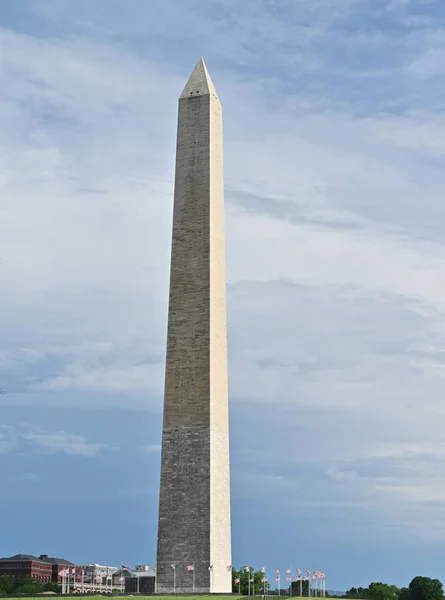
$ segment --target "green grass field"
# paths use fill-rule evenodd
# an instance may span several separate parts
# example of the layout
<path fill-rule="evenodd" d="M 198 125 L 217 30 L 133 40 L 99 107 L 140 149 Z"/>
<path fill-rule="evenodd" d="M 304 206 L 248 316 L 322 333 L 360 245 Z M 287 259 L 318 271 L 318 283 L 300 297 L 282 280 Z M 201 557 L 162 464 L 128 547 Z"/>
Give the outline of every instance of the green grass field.
<path fill-rule="evenodd" d="M 133 596 L 118 596 L 119 600 L 133 600 L 137 599 L 146 600 L 178 600 L 178 596 L 157 596 L 153 595 L 147 596 L 142 596 L 137 595 Z M 180 596 L 188 599 L 186 600 L 191 600 L 195 598 L 198 600 L 215 600 L 215 596 L 207 595 L 201 595 L 197 596 L 182 594 Z M 218 600 L 233 600 L 233 596 L 227 595 L 229 596 L 217 595 Z M 104 600 L 105 596 L 89 596 L 89 595 L 85 597 L 89 600 L 93 599 L 96 600 Z M 238 599 L 242 600 L 243 596 Z M 83 596 L 79 594 L 79 598 Z"/>

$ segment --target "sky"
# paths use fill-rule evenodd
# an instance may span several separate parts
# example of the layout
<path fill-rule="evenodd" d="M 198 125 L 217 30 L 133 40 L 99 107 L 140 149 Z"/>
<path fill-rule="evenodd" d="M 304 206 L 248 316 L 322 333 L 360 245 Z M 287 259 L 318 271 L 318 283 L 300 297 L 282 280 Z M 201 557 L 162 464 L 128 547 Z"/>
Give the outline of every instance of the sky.
<path fill-rule="evenodd" d="M 165 355 L 177 100 L 199 56 L 203 55 L 224 109 L 224 122 L 233 565 L 265 566 L 271 578 L 277 567 L 325 569 L 327 589 L 341 590 L 378 580 L 405 586 L 417 574 L 445 579 L 442 553 L 445 540 L 445 205 L 445 17 L 442 0 L 242 0 L 1 0 L 0 11 L 0 382 L 7 393 L 0 397 L 1 557 L 21 552 L 62 556 L 76 563 L 129 564 L 155 562 L 164 367 Z"/>

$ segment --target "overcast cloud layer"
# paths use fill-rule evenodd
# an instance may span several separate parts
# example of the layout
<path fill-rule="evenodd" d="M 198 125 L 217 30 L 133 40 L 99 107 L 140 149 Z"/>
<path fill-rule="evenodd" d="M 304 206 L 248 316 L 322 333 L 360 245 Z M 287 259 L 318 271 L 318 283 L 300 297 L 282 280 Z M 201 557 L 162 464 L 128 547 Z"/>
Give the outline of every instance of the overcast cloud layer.
<path fill-rule="evenodd" d="M 8 393 L 0 398 L 0 477 L 9 483 L 0 500 L 1 514 L 10 516 L 0 543 L 0 555 L 19 551 L 61 554 L 76 562 L 154 562 L 169 267 L 177 98 L 199 56 L 203 54 L 224 108 L 234 564 L 275 567 L 325 568 L 329 587 L 340 589 L 380 579 L 402 585 L 419 573 L 443 578 L 443 544 L 445 540 L 445 242 L 445 110 L 445 17 L 441 0 L 149 0 L 3 0 L 0 5 L 0 380 Z M 24 517 L 37 499 L 42 503 L 41 518 Z M 61 539 L 63 526 L 73 530 Z"/>

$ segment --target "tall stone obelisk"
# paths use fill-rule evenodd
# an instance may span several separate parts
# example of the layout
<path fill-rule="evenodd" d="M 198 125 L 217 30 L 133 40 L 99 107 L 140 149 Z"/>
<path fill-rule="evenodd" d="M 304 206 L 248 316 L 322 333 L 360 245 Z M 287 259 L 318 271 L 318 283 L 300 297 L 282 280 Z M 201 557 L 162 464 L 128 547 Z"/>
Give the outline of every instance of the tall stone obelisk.
<path fill-rule="evenodd" d="M 183 592 L 212 593 L 228 593 L 232 592 L 231 558 L 227 351 L 223 157 L 222 146 L 222 108 L 202 57 L 198 62 L 179 99 L 171 265 L 164 405 L 157 554 L 157 591 L 161 593 Z"/>

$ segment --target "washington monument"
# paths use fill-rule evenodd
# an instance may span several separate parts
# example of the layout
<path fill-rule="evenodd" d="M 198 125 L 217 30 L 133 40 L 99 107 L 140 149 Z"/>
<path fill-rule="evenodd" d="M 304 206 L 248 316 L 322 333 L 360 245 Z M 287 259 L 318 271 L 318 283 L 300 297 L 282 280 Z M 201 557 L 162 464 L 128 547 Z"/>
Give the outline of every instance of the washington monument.
<path fill-rule="evenodd" d="M 200 58 L 179 99 L 169 303 L 158 530 L 157 551 L 157 592 L 232 593 L 231 554 L 227 352 L 223 153 L 222 148 L 222 108 L 204 62 Z"/>

